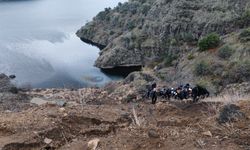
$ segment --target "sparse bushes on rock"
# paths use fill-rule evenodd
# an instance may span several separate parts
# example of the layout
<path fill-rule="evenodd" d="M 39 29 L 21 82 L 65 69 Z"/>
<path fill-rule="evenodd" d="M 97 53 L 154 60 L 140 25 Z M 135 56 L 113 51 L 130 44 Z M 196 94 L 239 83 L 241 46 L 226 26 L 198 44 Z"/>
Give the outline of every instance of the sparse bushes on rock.
<path fill-rule="evenodd" d="M 115 9 L 122 14 L 125 14 L 130 13 L 135 14 L 137 11 L 140 5 L 141 5 L 140 2 L 134 1 L 132 2 L 126 2 L 121 5 L 118 5 Z"/>
<path fill-rule="evenodd" d="M 143 4 L 140 10 L 143 15 L 147 15 L 147 14 L 151 7 L 149 4 L 145 3 L 146 4 Z"/>
<path fill-rule="evenodd" d="M 136 23 L 132 21 L 128 21 L 130 22 L 127 22 L 126 26 L 128 30 L 131 30 L 135 28 L 136 27 Z"/>
<path fill-rule="evenodd" d="M 244 27 L 245 26 L 249 26 L 250 20 L 250 9 L 248 9 L 250 8 L 246 9 L 244 13 L 242 15 L 239 21 L 240 25 Z"/>
<path fill-rule="evenodd" d="M 221 77 L 222 73 L 224 72 L 226 68 L 224 64 L 220 62 L 214 61 L 213 62 L 209 67 L 211 71 L 211 74 L 214 76 Z"/>
<path fill-rule="evenodd" d="M 250 60 L 246 60 L 244 61 L 239 61 L 234 64 L 231 65 L 233 66 L 230 70 L 228 74 L 228 77 L 231 83 L 238 83 L 248 81 L 250 81 Z"/>
<path fill-rule="evenodd" d="M 105 8 L 105 10 L 100 12 L 96 17 L 97 18 L 104 21 L 106 20 L 106 21 L 110 20 L 110 16 L 108 14 L 110 13 L 111 9 L 112 8 Z"/>
<path fill-rule="evenodd" d="M 166 67 L 169 67 L 173 65 L 173 61 L 177 59 L 179 57 L 177 55 L 173 54 L 167 54 L 164 59 L 164 63 Z"/>
<path fill-rule="evenodd" d="M 191 33 L 184 33 L 183 38 L 184 42 L 192 43 L 198 40 L 192 35 L 194 34 Z"/>
<path fill-rule="evenodd" d="M 220 58 L 227 59 L 231 57 L 234 52 L 234 50 L 229 46 L 228 45 L 221 47 L 218 51 L 218 55 Z"/>
<path fill-rule="evenodd" d="M 208 63 L 209 62 L 203 61 L 200 62 L 195 65 L 195 67 L 194 71 L 197 76 L 203 76 L 207 75 L 211 73 L 210 67 Z"/>
<path fill-rule="evenodd" d="M 220 39 L 219 35 L 215 33 L 212 33 L 208 35 L 207 36 L 200 40 L 198 44 L 200 51 L 204 51 L 210 49 L 218 47 L 220 43 Z"/>

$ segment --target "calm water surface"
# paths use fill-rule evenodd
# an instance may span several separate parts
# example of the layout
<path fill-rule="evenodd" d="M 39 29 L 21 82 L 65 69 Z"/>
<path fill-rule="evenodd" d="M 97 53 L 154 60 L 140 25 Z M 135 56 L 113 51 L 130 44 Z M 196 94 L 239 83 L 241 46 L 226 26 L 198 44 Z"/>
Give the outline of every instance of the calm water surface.
<path fill-rule="evenodd" d="M 25 86 L 40 87 L 44 88 L 49 87 L 78 87 L 98 85 L 102 85 L 118 77 L 105 76 L 98 68 L 93 67 L 94 62 L 98 55 L 99 50 L 96 48 L 86 44 L 76 37 L 75 32 L 83 25 L 94 17 L 99 11 L 104 10 L 105 7 L 112 7 L 116 6 L 118 2 L 123 2 L 126 0 L 14 0 L 4 1 L 0 0 L 0 72 L 8 74 L 15 74 L 17 77 L 14 82 L 20 86 Z"/>

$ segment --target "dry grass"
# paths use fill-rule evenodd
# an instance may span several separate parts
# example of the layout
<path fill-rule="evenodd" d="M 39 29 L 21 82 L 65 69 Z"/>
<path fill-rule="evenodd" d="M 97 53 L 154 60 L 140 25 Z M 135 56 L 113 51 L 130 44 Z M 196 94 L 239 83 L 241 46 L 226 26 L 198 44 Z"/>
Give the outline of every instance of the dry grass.
<path fill-rule="evenodd" d="M 206 98 L 206 99 L 202 101 L 209 102 L 221 102 L 225 104 L 229 104 L 236 103 L 242 100 L 250 100 L 250 95 L 244 94 L 234 93 L 236 94 L 227 94 L 220 96 Z"/>

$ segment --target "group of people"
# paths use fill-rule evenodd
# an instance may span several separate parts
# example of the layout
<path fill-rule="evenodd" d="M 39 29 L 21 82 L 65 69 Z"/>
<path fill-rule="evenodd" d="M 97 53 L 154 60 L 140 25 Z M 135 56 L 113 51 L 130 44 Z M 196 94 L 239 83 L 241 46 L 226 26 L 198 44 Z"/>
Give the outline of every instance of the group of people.
<path fill-rule="evenodd" d="M 150 96 L 152 100 L 152 104 L 155 104 L 157 100 L 157 97 L 160 96 L 165 99 L 170 100 L 170 98 L 178 99 L 180 100 L 192 98 L 194 103 L 198 101 L 198 99 L 208 97 L 209 95 L 209 93 L 207 89 L 203 87 L 199 86 L 192 88 L 189 83 L 188 83 L 184 85 L 180 85 L 179 87 L 175 88 L 165 88 L 157 89 L 157 84 L 155 83 L 153 83 L 150 88 L 149 88 L 147 92 L 147 97 L 149 98 Z"/>

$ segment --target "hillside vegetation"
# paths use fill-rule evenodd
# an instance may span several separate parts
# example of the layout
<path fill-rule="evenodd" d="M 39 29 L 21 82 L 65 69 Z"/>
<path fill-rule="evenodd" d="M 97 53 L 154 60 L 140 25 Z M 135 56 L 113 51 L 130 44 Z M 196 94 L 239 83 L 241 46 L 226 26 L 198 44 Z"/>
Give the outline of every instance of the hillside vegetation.
<path fill-rule="evenodd" d="M 157 68 L 156 75 L 165 81 L 169 84 L 176 84 L 188 82 L 201 84 L 209 86 L 215 94 L 228 84 L 235 83 L 239 83 L 249 81 L 249 38 L 250 16 L 250 1 L 246 0 L 237 1 L 225 0 L 213 0 L 209 1 L 205 0 L 157 0 L 153 1 L 149 0 L 130 0 L 129 2 L 121 3 L 113 9 L 107 8 L 98 14 L 95 18 L 80 29 L 76 34 L 84 41 L 93 44 L 102 49 L 99 57 L 96 61 L 95 65 L 100 68 L 107 69 L 126 66 L 127 67 L 140 66 L 148 68 Z"/>

